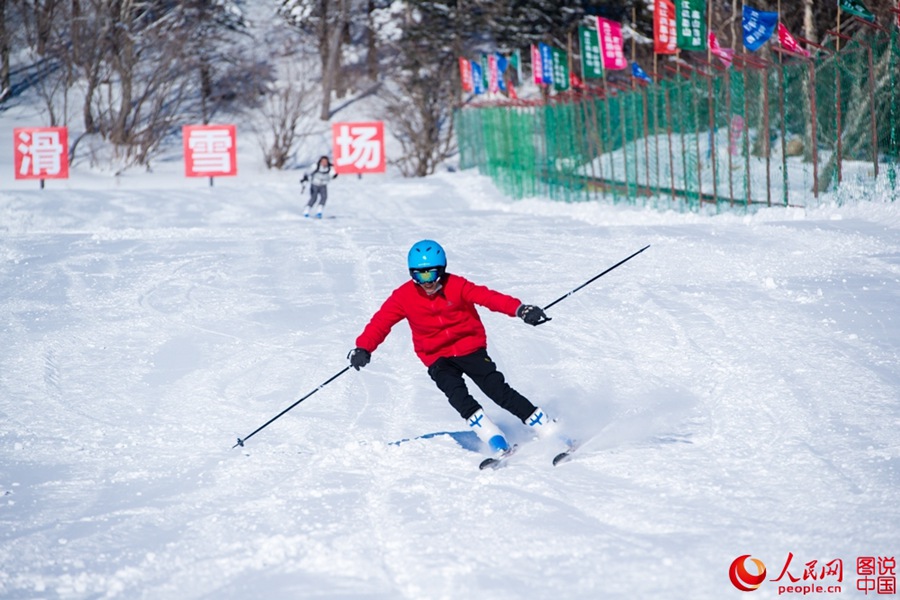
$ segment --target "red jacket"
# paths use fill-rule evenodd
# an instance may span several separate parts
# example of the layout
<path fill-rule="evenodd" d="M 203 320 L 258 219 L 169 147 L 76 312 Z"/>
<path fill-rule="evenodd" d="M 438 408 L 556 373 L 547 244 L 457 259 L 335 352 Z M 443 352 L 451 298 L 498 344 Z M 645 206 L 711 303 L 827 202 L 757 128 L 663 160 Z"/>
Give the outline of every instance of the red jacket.
<path fill-rule="evenodd" d="M 372 318 L 356 341 L 357 346 L 372 353 L 384 340 L 394 325 L 405 318 L 410 326 L 415 352 L 426 366 L 433 364 L 438 358 L 466 355 L 487 346 L 486 332 L 474 305 L 480 305 L 494 311 L 514 316 L 521 303 L 518 299 L 475 284 L 459 276 L 448 274 L 442 280 L 442 289 L 430 296 L 418 285 L 410 280 L 394 290 Z"/>

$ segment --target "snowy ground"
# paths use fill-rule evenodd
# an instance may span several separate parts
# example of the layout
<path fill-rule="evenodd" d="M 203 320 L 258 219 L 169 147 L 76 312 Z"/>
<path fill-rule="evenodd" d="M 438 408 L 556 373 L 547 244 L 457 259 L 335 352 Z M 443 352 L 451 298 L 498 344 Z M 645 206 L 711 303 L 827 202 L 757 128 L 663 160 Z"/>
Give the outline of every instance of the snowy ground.
<path fill-rule="evenodd" d="M 205 181 L 180 178 L 180 164 L 117 179 L 75 171 L 69 182 L 12 182 L 9 159 L 3 154 L 0 199 L 0 595 L 4 598 L 266 598 L 715 599 L 744 597 L 728 580 L 730 563 L 745 553 L 766 563 L 769 576 L 752 598 L 773 598 L 792 575 L 803 581 L 806 562 L 843 560 L 843 576 L 821 579 L 844 590 L 809 597 L 860 597 L 855 563 L 860 556 L 895 557 L 900 546 L 900 205 L 878 202 L 836 208 L 767 210 L 751 216 L 675 214 L 600 205 L 503 200 L 487 180 L 467 171 L 408 181 L 389 176 L 341 177 L 333 185 L 326 220 L 303 220 L 296 173 L 269 175 L 250 169 L 209 189 Z M 356 336 L 387 294 L 404 280 L 407 247 L 424 236 L 444 243 L 452 271 L 543 306 L 648 243 L 649 250 L 549 310 L 554 321 L 538 328 L 483 310 L 491 354 L 514 386 L 565 422 L 573 435 L 591 439 L 572 463 L 551 467 L 553 448 L 528 441 L 524 427 L 490 404 L 486 409 L 522 448 L 507 469 L 479 473 L 480 449 L 414 357 L 406 324 L 399 324 L 366 369 L 339 377 L 236 450 L 234 443 L 343 368 Z"/>

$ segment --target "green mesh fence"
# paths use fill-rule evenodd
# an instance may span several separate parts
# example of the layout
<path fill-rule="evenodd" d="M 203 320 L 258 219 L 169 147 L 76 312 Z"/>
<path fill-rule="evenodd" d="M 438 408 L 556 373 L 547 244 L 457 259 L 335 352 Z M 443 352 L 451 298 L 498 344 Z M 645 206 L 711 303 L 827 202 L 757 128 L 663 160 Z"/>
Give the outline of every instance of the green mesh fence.
<path fill-rule="evenodd" d="M 865 29 L 849 40 L 823 48 L 811 60 L 774 53 L 769 62 L 754 56 L 738 56 L 730 69 L 715 68 L 703 72 L 684 67 L 659 83 L 624 88 L 604 81 L 601 94 L 554 97 L 551 102 L 461 108 L 455 115 L 462 168 L 478 168 L 511 197 L 544 196 L 568 202 L 598 199 L 681 210 L 744 208 L 760 205 L 804 205 L 847 180 L 884 186 L 893 200 L 898 197 L 900 146 L 900 44 L 896 27 L 891 33 Z"/>

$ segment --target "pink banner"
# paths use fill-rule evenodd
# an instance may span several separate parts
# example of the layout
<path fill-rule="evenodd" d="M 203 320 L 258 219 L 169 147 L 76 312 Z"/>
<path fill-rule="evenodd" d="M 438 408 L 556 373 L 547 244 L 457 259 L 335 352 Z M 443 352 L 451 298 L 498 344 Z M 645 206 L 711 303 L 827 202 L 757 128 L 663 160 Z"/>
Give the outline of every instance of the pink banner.
<path fill-rule="evenodd" d="M 603 67 L 604 69 L 613 70 L 621 70 L 627 68 L 627 61 L 624 54 L 624 42 L 620 23 L 601 17 L 597 17 L 597 28 Z"/>
<path fill-rule="evenodd" d="M 719 44 L 716 36 L 714 32 L 710 31 L 708 35 L 708 40 L 711 53 L 718 57 L 726 67 L 730 67 L 733 61 L 734 50 L 729 48 L 722 48 Z"/>
<path fill-rule="evenodd" d="M 780 45 L 786 50 L 806 57 L 810 57 L 810 53 L 797 42 L 782 23 L 778 23 L 778 36 Z"/>
<path fill-rule="evenodd" d="M 488 57 L 488 93 L 499 93 L 499 75 L 496 55 L 492 53 Z"/>
<path fill-rule="evenodd" d="M 532 44 L 531 49 L 532 64 L 533 80 L 535 84 L 541 85 L 544 83 L 542 77 L 543 70 L 540 50 L 537 44 Z"/>

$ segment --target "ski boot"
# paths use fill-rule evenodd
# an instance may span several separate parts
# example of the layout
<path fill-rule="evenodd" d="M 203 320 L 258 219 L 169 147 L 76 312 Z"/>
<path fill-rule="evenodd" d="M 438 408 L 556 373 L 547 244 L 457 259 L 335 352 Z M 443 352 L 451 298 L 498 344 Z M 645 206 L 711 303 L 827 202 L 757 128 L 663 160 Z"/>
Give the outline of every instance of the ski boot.
<path fill-rule="evenodd" d="M 493 454 L 497 456 L 502 456 L 512 451 L 502 432 L 484 413 L 481 408 L 472 415 L 467 420 L 470 428 L 474 431 L 481 441 L 485 443 L 490 449 Z"/>

